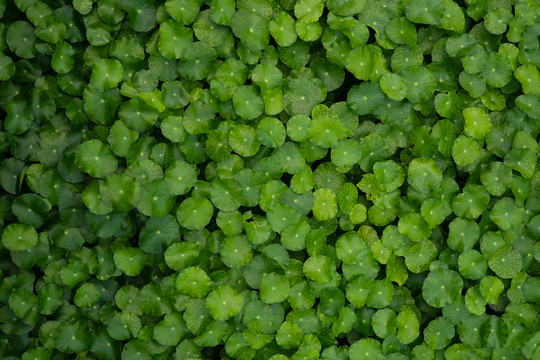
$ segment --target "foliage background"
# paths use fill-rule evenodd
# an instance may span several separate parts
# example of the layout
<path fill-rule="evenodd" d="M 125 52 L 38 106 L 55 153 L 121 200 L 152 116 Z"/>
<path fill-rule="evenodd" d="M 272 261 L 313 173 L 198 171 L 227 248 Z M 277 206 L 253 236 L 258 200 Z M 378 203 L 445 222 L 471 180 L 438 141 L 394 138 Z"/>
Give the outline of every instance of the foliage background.
<path fill-rule="evenodd" d="M 275 0 L 0 0 L 0 354 L 3 359 L 272 359 L 337 359 L 539 359 L 540 247 L 540 186 L 538 133 L 540 129 L 540 6 L 535 0 Z"/>

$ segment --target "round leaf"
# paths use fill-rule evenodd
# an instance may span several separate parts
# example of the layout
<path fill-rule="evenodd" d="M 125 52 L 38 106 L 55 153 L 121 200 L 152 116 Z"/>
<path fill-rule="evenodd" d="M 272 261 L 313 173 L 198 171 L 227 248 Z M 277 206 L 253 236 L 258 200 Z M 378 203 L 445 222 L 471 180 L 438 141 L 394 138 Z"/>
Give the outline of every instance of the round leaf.
<path fill-rule="evenodd" d="M 202 298 L 211 290 L 212 282 L 204 270 L 196 266 L 191 267 L 187 267 L 180 273 L 176 279 L 176 288 L 179 293 L 184 294 L 196 298 Z"/>
<path fill-rule="evenodd" d="M 237 293 L 234 289 L 227 285 L 220 285 L 213 290 L 206 298 L 206 307 L 214 319 L 220 321 L 226 320 L 233 316 L 237 315 L 242 309 L 244 305 L 244 300 L 242 295 Z"/>
<path fill-rule="evenodd" d="M 284 277 L 279 275 L 274 274 L 270 274 L 262 277 L 259 287 L 261 299 L 264 302 L 268 304 L 279 303 L 283 301 L 287 298 L 289 294 L 290 288 L 288 280 Z"/>
<path fill-rule="evenodd" d="M 492 255 L 488 261 L 489 268 L 494 271 L 496 275 L 502 278 L 507 279 L 512 278 L 520 272 L 522 267 L 522 258 L 520 252 L 508 245 L 506 245 Z"/>
<path fill-rule="evenodd" d="M 7 226 L 4 230 L 2 234 L 2 243 L 5 248 L 11 251 L 25 251 L 29 250 L 37 244 L 38 240 L 38 235 L 35 229 L 30 225 L 26 224 L 22 224 L 12 223 Z"/>
<path fill-rule="evenodd" d="M 429 305 L 440 308 L 444 307 L 447 303 L 452 303 L 460 296 L 463 286 L 463 282 L 459 274 L 453 271 L 445 270 L 436 270 L 429 273 L 425 281 L 424 280 L 422 291 L 423 297 Z"/>
<path fill-rule="evenodd" d="M 94 139 L 83 142 L 76 151 L 76 159 L 75 159 L 77 167 L 82 171 L 86 172 L 92 176 L 98 178 L 103 178 L 114 173 L 118 165 L 117 159 L 106 144 L 97 139 Z"/>

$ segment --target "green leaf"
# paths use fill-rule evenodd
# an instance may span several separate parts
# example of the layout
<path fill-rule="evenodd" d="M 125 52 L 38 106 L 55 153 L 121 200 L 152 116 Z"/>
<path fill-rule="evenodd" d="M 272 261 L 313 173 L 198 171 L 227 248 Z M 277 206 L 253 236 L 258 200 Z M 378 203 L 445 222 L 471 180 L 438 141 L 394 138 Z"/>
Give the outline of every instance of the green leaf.
<path fill-rule="evenodd" d="M 392 310 L 388 309 L 381 309 L 376 312 L 371 319 L 371 323 L 374 331 L 377 336 L 384 339 L 391 335 L 395 334 L 397 327 L 397 316 Z"/>
<path fill-rule="evenodd" d="M 268 44 L 269 38 L 268 21 L 255 12 L 244 10 L 238 10 L 232 16 L 230 25 L 233 32 L 248 48 L 255 51 L 263 49 Z"/>
<path fill-rule="evenodd" d="M 193 32 L 190 28 L 187 28 L 178 23 L 173 20 L 168 20 L 160 25 L 159 32 L 158 48 L 161 55 L 169 59 L 180 59 L 185 48 L 192 42 Z"/>
<path fill-rule="evenodd" d="M 408 269 L 413 272 L 416 273 L 427 270 L 431 262 L 435 259 L 437 254 L 437 250 L 435 246 L 432 242 L 428 240 L 418 242 L 411 247 L 405 252 L 405 263 Z"/>
<path fill-rule="evenodd" d="M 324 6 L 323 2 L 318 0 L 300 0 L 295 4 L 294 8 L 294 12 L 296 17 L 300 22 L 307 23 L 312 23 L 318 21 L 323 12 Z"/>
<path fill-rule="evenodd" d="M 279 204 L 274 206 L 267 211 L 267 217 L 268 221 L 271 225 L 273 230 L 280 233 L 286 228 L 291 225 L 297 223 L 302 217 L 300 213 L 296 210 L 286 205 Z"/>
<path fill-rule="evenodd" d="M 341 236 L 340 236 L 336 243 L 336 254 L 339 259 L 342 260 L 344 264 L 352 264 L 358 262 L 358 260 L 366 256 L 368 251 L 368 249 L 364 242 L 353 232 L 349 232 Z"/>
<path fill-rule="evenodd" d="M 384 95 L 380 88 L 378 84 L 374 83 L 366 82 L 361 83 L 363 84 L 352 86 L 348 94 L 347 100 L 350 106 L 356 113 L 360 115 L 364 115 L 368 114 L 372 112 L 383 104 L 384 99 Z"/>
<path fill-rule="evenodd" d="M 244 305 L 244 300 L 242 295 L 237 293 L 235 290 L 228 285 L 220 285 L 213 290 L 206 298 L 206 306 L 213 318 L 219 321 L 223 321 L 228 319 L 233 316 L 236 316 L 242 309 Z"/>
<path fill-rule="evenodd" d="M 503 292 L 504 288 L 502 281 L 498 278 L 494 276 L 487 276 L 482 278 L 479 285 L 479 290 L 486 302 L 490 304 L 494 304 L 498 303 L 499 295 Z"/>
<path fill-rule="evenodd" d="M 233 151 L 234 151 L 239 155 L 243 157 L 248 157 L 252 156 L 256 154 L 260 147 L 260 143 L 257 138 L 257 134 L 256 130 L 252 127 L 248 125 L 235 125 L 231 130 L 229 134 L 229 144 Z"/>
<path fill-rule="evenodd" d="M 168 247 L 165 252 L 164 256 L 166 264 L 172 269 L 179 272 L 188 266 L 195 265 L 197 259 L 199 255 L 199 248 L 197 244 L 189 242 L 175 242 Z"/>
<path fill-rule="evenodd" d="M 485 311 L 485 304 L 486 304 L 484 300 L 480 294 L 477 287 L 472 287 L 467 290 L 465 297 L 465 304 L 468 310 L 471 314 L 478 315 L 482 315 Z"/>
<path fill-rule="evenodd" d="M 120 212 L 127 212 L 134 208 L 141 198 L 141 189 L 139 183 L 134 178 L 121 174 L 113 174 L 106 177 L 99 185 L 99 192 L 105 204 Z"/>
<path fill-rule="evenodd" d="M 484 106 L 486 106 L 489 110 L 494 111 L 499 111 L 505 108 L 506 104 L 506 100 L 503 94 L 496 88 L 488 87 L 481 97 L 481 100 Z"/>
<path fill-rule="evenodd" d="M 318 79 L 300 78 L 298 79 L 294 79 L 285 84 L 283 95 L 283 103 L 285 111 L 291 116 L 298 115 L 309 115 L 315 106 L 321 103 L 326 98 L 327 92 L 322 81 Z"/>
<path fill-rule="evenodd" d="M 252 254 L 252 247 L 246 236 L 240 236 L 230 237 L 226 238 L 221 245 L 220 250 L 221 258 L 224 264 L 231 268 L 235 268 L 239 269 L 245 266 L 251 260 Z"/>
<path fill-rule="evenodd" d="M 75 295 L 74 299 L 74 303 L 79 307 L 89 308 L 93 305 L 98 301 L 100 297 L 99 288 L 94 284 L 89 283 L 85 283 L 78 289 Z"/>
<path fill-rule="evenodd" d="M 132 313 L 116 313 L 108 324 L 107 329 L 108 334 L 115 340 L 127 340 L 133 338 L 137 338 L 142 327 L 141 321 L 138 316 Z"/>
<path fill-rule="evenodd" d="M 142 311 L 139 305 L 140 290 L 132 285 L 125 285 L 118 290 L 115 295 L 114 298 L 116 305 L 124 312 L 128 312 L 133 313 L 137 315 L 141 315 Z"/>
<path fill-rule="evenodd" d="M 154 282 L 147 284 L 141 289 L 141 293 L 139 299 L 140 306 L 144 313 L 153 316 L 159 316 L 163 315 L 172 311 L 172 305 L 168 297 L 173 290 L 173 289 L 167 286 L 167 287 L 162 284 L 160 285 Z"/>
<path fill-rule="evenodd" d="M 267 147 L 272 148 L 276 148 L 282 145 L 285 141 L 286 131 L 284 126 L 282 122 L 275 118 L 269 117 L 265 117 L 258 123 L 257 130 L 257 138 L 261 144 Z"/>
<path fill-rule="evenodd" d="M 512 228 L 516 227 L 522 224 L 525 215 L 525 211 L 523 208 L 516 206 L 515 202 L 510 198 L 505 197 L 497 201 L 491 210 L 489 215 L 491 220 L 502 230 L 508 230 Z"/>
<path fill-rule="evenodd" d="M 27 290 L 23 289 L 14 289 L 14 290 L 9 297 L 8 302 L 10 309 L 17 318 L 21 319 L 24 324 L 35 325 L 38 321 L 38 313 L 37 309 L 38 301 L 38 297 L 31 292 Z"/>
<path fill-rule="evenodd" d="M 487 62 L 487 56 L 486 52 L 482 46 L 476 45 L 474 49 L 465 56 L 461 57 L 461 61 L 463 65 L 465 71 L 469 74 L 478 74 L 485 66 Z"/>
<path fill-rule="evenodd" d="M 319 189 L 314 192 L 315 201 L 314 199 L 313 212 L 314 216 L 320 221 L 323 221 L 331 219 L 337 214 L 337 206 L 336 195 L 332 190 L 328 189 Z"/>
<path fill-rule="evenodd" d="M 91 274 L 89 271 L 87 264 L 81 261 L 77 260 L 70 263 L 64 266 L 60 270 L 60 279 L 63 284 L 68 285 L 71 289 L 80 283 L 84 282 L 90 278 Z"/>
<path fill-rule="evenodd" d="M 79 13 L 83 15 L 86 15 L 92 10 L 93 2 L 92 0 L 74 0 L 73 2 L 73 6 L 75 10 Z"/>
<path fill-rule="evenodd" d="M 182 195 L 186 193 L 196 184 L 197 176 L 196 172 L 193 166 L 185 162 L 177 161 L 170 167 L 165 170 L 164 178 L 164 182 L 166 187 L 171 194 L 176 195 Z"/>
<path fill-rule="evenodd" d="M 413 66 L 415 67 L 410 67 L 401 72 L 401 76 L 407 89 L 408 89 L 406 97 L 411 103 L 420 103 L 425 101 L 432 97 L 436 87 L 436 82 L 432 74 L 427 68 L 419 66 Z"/>
<path fill-rule="evenodd" d="M 496 196 L 500 196 L 504 194 L 511 184 L 510 180 L 512 177 L 512 173 L 511 169 L 506 168 L 501 162 L 492 162 L 483 170 L 480 178 L 483 185 L 488 190 L 490 194 Z"/>
<path fill-rule="evenodd" d="M 5 111 L 7 115 L 4 121 L 4 128 L 9 134 L 16 135 L 20 135 L 28 130 L 33 119 L 33 116 L 28 105 L 25 101 L 21 100 L 18 100 L 10 102 L 6 105 Z"/>
<path fill-rule="evenodd" d="M 142 132 L 152 127 L 157 120 L 159 114 L 157 110 L 138 99 L 133 99 L 122 103 L 118 111 L 119 119 L 129 128 L 138 132 Z"/>
<path fill-rule="evenodd" d="M 136 276 L 140 274 L 146 264 L 147 260 L 147 255 L 141 249 L 137 248 L 124 247 L 116 250 L 114 254 L 114 262 L 116 267 L 123 271 L 126 275 L 131 276 Z"/>
<path fill-rule="evenodd" d="M 455 332 L 454 326 L 444 317 L 438 317 L 430 322 L 424 331 L 424 340 L 430 348 L 435 350 L 444 348 L 449 344 L 451 340 L 454 336 Z"/>
<path fill-rule="evenodd" d="M 322 80 L 328 92 L 333 91 L 339 88 L 343 83 L 345 77 L 345 73 L 343 69 L 337 65 L 330 61 L 325 59 L 316 59 L 310 63 L 309 68 L 314 71 L 317 77 Z"/>
<path fill-rule="evenodd" d="M 176 216 L 178 222 L 181 226 L 191 230 L 199 230 L 204 228 L 209 223 L 214 211 L 214 208 L 209 200 L 205 198 L 190 197 L 184 200 L 177 209 Z"/>
<path fill-rule="evenodd" d="M 248 303 L 245 308 L 243 314 L 242 320 L 243 324 L 247 326 L 251 331 L 255 332 L 264 333 L 268 333 L 272 331 L 273 324 L 274 320 L 274 313 L 271 307 L 258 300 L 253 300 Z"/>
<path fill-rule="evenodd" d="M 52 206 L 47 200 L 35 194 L 23 194 L 14 199 L 11 208 L 12 213 L 16 216 L 20 223 L 30 225 L 35 228 L 38 228 L 45 223 L 49 215 L 49 211 L 51 210 Z"/>
<path fill-rule="evenodd" d="M 461 7 L 452 0 L 445 0 L 445 4 L 446 6 L 444 14 L 439 26 L 444 29 L 458 32 L 462 32 L 465 27 L 465 18 L 464 13 Z"/>
<path fill-rule="evenodd" d="M 497 251 L 489 258 L 488 263 L 490 269 L 494 271 L 496 275 L 500 277 L 505 279 L 512 278 L 520 272 L 522 267 L 522 258 L 520 253 L 509 245 L 505 245 Z"/>
<path fill-rule="evenodd" d="M 366 300 L 366 305 L 370 307 L 377 308 L 383 308 L 391 304 L 394 291 L 393 285 L 388 278 L 383 280 L 376 280 L 371 289 Z"/>
<path fill-rule="evenodd" d="M 476 141 L 470 137 L 462 135 L 460 134 L 454 142 L 452 149 L 452 156 L 456 164 L 460 166 L 464 166 L 469 165 L 476 161 L 480 155 L 480 147 Z"/>
<path fill-rule="evenodd" d="M 406 281 L 408 277 L 408 272 L 404 262 L 400 257 L 395 256 L 391 256 L 388 261 L 386 267 L 386 274 L 388 279 L 395 282 L 399 285 L 403 285 Z"/>
<path fill-rule="evenodd" d="M 484 111 L 480 108 L 472 107 L 474 108 L 468 108 L 463 111 L 463 114 L 465 118 L 465 131 L 468 135 L 473 137 L 477 139 L 483 139 L 489 132 L 491 128 L 491 120 Z"/>
<path fill-rule="evenodd" d="M 299 325 L 294 322 L 290 321 L 284 321 L 281 325 L 276 334 L 276 342 L 281 348 L 288 349 L 296 348 L 300 345 L 302 337 L 302 330 Z"/>
<path fill-rule="evenodd" d="M 216 50 L 211 45 L 206 42 L 198 41 L 200 42 L 194 42 L 188 45 L 184 50 L 181 58 L 178 64 L 178 68 L 180 75 L 190 80 L 199 80 L 203 79 L 212 71 L 217 55 Z"/>
<path fill-rule="evenodd" d="M 279 275 L 273 274 L 269 274 L 262 277 L 259 287 L 261 299 L 264 303 L 270 304 L 283 302 L 289 295 L 290 287 L 288 280 L 284 277 Z"/>
<path fill-rule="evenodd" d="M 92 337 L 88 326 L 82 320 L 70 320 L 72 321 L 65 322 L 57 328 L 56 334 L 54 337 L 54 344 L 55 348 L 62 352 L 78 354 L 88 350 L 92 343 Z"/>
<path fill-rule="evenodd" d="M 39 303 L 38 305 L 40 314 L 49 315 L 53 314 L 56 310 L 62 306 L 63 297 L 64 293 L 63 288 L 56 284 L 48 284 L 40 291 L 39 296 Z"/>
<path fill-rule="evenodd" d="M 375 45 L 369 44 L 368 45 L 360 46 L 349 52 L 346 59 L 346 67 L 357 79 L 367 81 L 376 81 L 388 71 L 386 67 L 386 62 L 382 54 L 381 48 Z"/>
<path fill-rule="evenodd" d="M 144 159 L 137 162 L 133 161 L 124 173 L 124 174 L 134 178 L 140 184 L 144 185 L 156 180 L 161 180 L 163 177 L 163 171 L 161 167 L 156 163 L 152 160 Z M 144 148 L 140 150 L 148 150 Z"/>
<path fill-rule="evenodd" d="M 339 119 L 336 115 L 325 114 L 317 117 L 308 125 L 308 137 L 311 142 L 316 145 L 325 148 L 334 147 L 338 145 L 339 140 L 346 137 L 346 129 Z"/>
<path fill-rule="evenodd" d="M 405 9 L 407 18 L 411 21 L 417 23 L 423 24 L 438 25 L 442 19 L 445 11 L 445 2 L 442 0 L 419 0 L 421 1 L 411 2 L 407 3 Z"/>
<path fill-rule="evenodd" d="M 228 0 L 213 0 L 210 10 L 211 10 L 211 15 L 212 20 L 218 24 L 224 25 L 228 25 L 235 11 L 235 5 L 234 1 Z"/>
<path fill-rule="evenodd" d="M 129 148 L 138 140 L 139 134 L 135 131 L 128 129 L 122 121 L 118 120 L 111 127 L 108 134 L 107 141 L 110 145 L 110 149 L 115 155 L 123 157 L 127 156 L 129 152 Z"/>
<path fill-rule="evenodd" d="M 460 295 L 463 287 L 463 282 L 459 274 L 453 271 L 439 269 L 429 273 L 423 284 L 422 291 L 423 297 L 429 305 L 440 308 L 444 307 L 446 304 L 455 302 Z"/>
<path fill-rule="evenodd" d="M 195 266 L 191 267 L 187 267 L 180 273 L 176 279 L 176 288 L 179 293 L 184 294 L 196 298 L 203 298 L 211 290 L 212 282 L 208 276 L 205 271 L 198 267 Z"/>
<path fill-rule="evenodd" d="M 407 91 L 406 84 L 399 74 L 388 73 L 383 76 L 380 80 L 380 86 L 383 92 L 391 99 L 396 101 L 400 101 L 407 96 Z"/>
<path fill-rule="evenodd" d="M 531 150 L 525 149 L 511 149 L 504 157 L 504 165 L 510 169 L 518 171 L 524 178 L 531 178 L 533 175 L 537 166 L 538 161 L 536 156 Z"/>
<path fill-rule="evenodd" d="M 240 192 L 241 186 L 238 181 L 231 179 L 226 179 L 224 180 L 216 180 L 212 181 L 210 191 L 210 195 L 212 202 L 219 210 L 224 211 L 233 211 L 237 209 L 241 204 L 241 200 L 242 193 Z"/>
<path fill-rule="evenodd" d="M 485 18 L 485 24 L 486 30 L 493 34 L 497 35 L 502 34 L 506 31 L 508 22 L 514 17 L 511 11 L 503 7 L 494 9 L 487 14 Z"/>
<path fill-rule="evenodd" d="M 537 89 L 540 84 L 540 72 L 536 66 L 528 64 L 530 65 L 523 65 L 516 69 L 515 70 L 514 75 L 519 82 L 521 83 L 524 94 L 536 95 L 540 95 L 540 91 Z"/>
<path fill-rule="evenodd" d="M 316 282 L 322 284 L 326 283 L 330 281 L 332 276 L 335 271 L 335 266 L 331 259 L 327 257 L 322 255 L 309 257 L 305 262 L 303 268 L 304 273 L 307 278 Z"/>
<path fill-rule="evenodd" d="M 317 22 L 306 22 L 302 19 L 301 21 L 296 22 L 295 26 L 296 32 L 299 38 L 304 41 L 308 42 L 309 41 L 314 41 L 320 38 L 322 31 L 321 25 Z"/>
<path fill-rule="evenodd" d="M 160 322 L 156 324 L 153 330 L 153 338 L 160 344 L 164 346 L 174 346 L 178 345 L 183 338 L 189 333 L 184 320 L 180 314 L 176 312 L 171 312 L 173 313 L 166 314 L 164 318 Z"/>
<path fill-rule="evenodd" d="M 408 182 L 415 190 L 426 193 L 436 191 L 440 186 L 442 179 L 442 173 L 434 160 L 426 158 L 417 158 L 410 161 L 407 177 L 408 175 Z"/>
<path fill-rule="evenodd" d="M 87 39 L 90 44 L 97 47 L 106 45 L 111 41 L 111 37 L 109 32 L 105 29 L 100 27 L 95 27 L 97 28 L 91 28 L 87 29 L 86 34 Z"/>
<path fill-rule="evenodd" d="M 455 218 L 449 225 L 449 233 L 447 242 L 450 248 L 456 251 L 460 251 L 461 252 L 472 249 L 478 241 L 480 234 L 480 229 L 478 225 L 475 221 L 460 219 L 462 218 Z"/>
<path fill-rule="evenodd" d="M 10 57 L 2 54 L 0 56 L 0 79 L 1 81 L 5 81 L 9 79 L 14 75 L 15 71 L 15 65 Z"/>
<path fill-rule="evenodd" d="M 444 200 L 431 199 L 427 199 L 422 203 L 420 212 L 422 216 L 429 226 L 429 227 L 433 229 L 439 225 L 452 213 L 452 209 L 450 205 Z"/>
<path fill-rule="evenodd" d="M 35 46 L 36 38 L 32 25 L 25 21 L 16 21 L 10 25 L 7 31 L 5 40 L 10 50 L 15 53 L 19 57 L 25 59 L 32 59 L 37 53 Z"/>
<path fill-rule="evenodd" d="M 452 207 L 455 213 L 460 217 L 471 219 L 476 219 L 486 210 L 490 199 L 489 193 L 482 186 L 474 184 L 468 184 L 463 188 L 463 192 L 457 196 L 452 201 Z"/>
<path fill-rule="evenodd" d="M 176 109 L 182 107 L 183 107 L 189 103 L 190 97 L 182 83 L 178 81 L 167 81 L 163 83 L 161 88 L 163 97 L 164 105 L 168 108 Z M 175 117 L 175 125 L 177 117 Z"/>
<path fill-rule="evenodd" d="M 175 20 L 184 25 L 188 25 L 192 23 L 196 18 L 200 10 L 200 4 L 198 1 L 178 0 L 167 0 L 165 4 L 165 8 L 168 14 Z"/>
<path fill-rule="evenodd" d="M 156 18 L 156 8 L 154 3 L 150 1 L 146 0 L 129 1 L 121 0 L 121 8 L 128 13 L 128 15 L 130 22 L 130 27 L 134 30 L 138 32 L 146 32 L 152 30 L 155 26 L 157 21 Z"/>
<path fill-rule="evenodd" d="M 420 214 L 411 213 L 404 216 L 399 220 L 398 227 L 400 233 L 404 236 L 410 239 L 415 242 L 426 240 L 430 237 L 431 231 L 428 225 L 424 220 Z"/>
<path fill-rule="evenodd" d="M 419 329 L 420 325 L 417 316 L 411 309 L 405 308 L 404 310 L 400 311 L 397 317 L 397 332 L 396 336 L 400 343 L 405 345 L 410 343 L 416 339 L 419 335 Z"/>
<path fill-rule="evenodd" d="M 349 350 L 349 358 L 352 360 L 363 360 L 372 359 L 381 360 L 385 358 L 382 352 L 381 344 L 377 340 L 369 338 L 365 338 L 357 341 L 353 343 Z"/>
<path fill-rule="evenodd" d="M 11 251 L 28 251 L 37 244 L 38 240 L 38 235 L 35 229 L 30 225 L 26 224 L 22 224 L 12 223 L 7 226 L 4 230 L 2 234 L 2 243 L 5 248 Z"/>
<path fill-rule="evenodd" d="M 409 21 L 403 17 L 398 17 L 393 19 L 386 25 L 385 30 L 386 34 L 390 40 L 398 44 L 405 44 L 411 47 L 415 45 L 417 41 L 417 32 L 414 24 Z"/>
<path fill-rule="evenodd" d="M 123 78 L 123 69 L 122 64 L 118 60 L 112 59 L 99 59 L 92 65 L 92 73 L 90 78 L 90 82 L 95 86 L 105 91 L 116 87 Z"/>
<path fill-rule="evenodd" d="M 466 90 L 471 97 L 477 98 L 483 95 L 486 89 L 486 79 L 482 75 L 478 74 L 470 74 L 463 71 L 459 76 L 459 82 L 462 87 Z"/>
<path fill-rule="evenodd" d="M 481 253 L 475 250 L 469 250 L 460 254 L 458 261 L 458 266 L 460 274 L 464 277 L 470 279 L 478 280 L 484 276 L 488 267 L 487 261 Z"/>
<path fill-rule="evenodd" d="M 100 178 L 104 178 L 114 173 L 118 165 L 117 159 L 106 144 L 97 139 L 94 139 L 83 142 L 76 151 L 76 164 L 78 168 L 94 177 Z"/>
<path fill-rule="evenodd" d="M 142 228 L 139 235 L 139 247 L 144 251 L 148 253 L 161 253 L 180 236 L 178 224 L 173 216 L 169 215 L 165 215 L 164 217 L 154 217 L 149 219 Z"/>
<path fill-rule="evenodd" d="M 296 42 L 297 38 L 295 27 L 295 21 L 286 11 L 282 11 L 277 14 L 276 18 L 272 20 L 269 24 L 269 31 L 272 36 L 276 42 L 279 46 L 284 47 L 292 45 Z"/>
<path fill-rule="evenodd" d="M 164 111 L 166 107 L 164 103 L 163 96 L 163 94 L 160 90 L 156 89 L 152 90 L 154 91 L 139 92 L 137 95 L 138 98 L 148 105 L 154 108 L 159 112 L 163 112 Z"/>

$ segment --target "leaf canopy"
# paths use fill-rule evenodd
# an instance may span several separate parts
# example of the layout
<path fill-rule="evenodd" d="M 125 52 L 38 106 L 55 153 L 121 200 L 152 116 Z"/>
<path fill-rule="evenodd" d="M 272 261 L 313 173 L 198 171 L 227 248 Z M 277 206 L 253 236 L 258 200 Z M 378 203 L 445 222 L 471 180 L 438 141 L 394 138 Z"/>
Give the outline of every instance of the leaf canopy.
<path fill-rule="evenodd" d="M 0 0 L 0 279 L 0 353 L 4 359 L 235 359 L 244 360 L 451 359 L 539 359 L 540 211 L 539 135 L 540 131 L 540 6 L 533 0 L 369 0 L 74 0 L 70 1 Z"/>

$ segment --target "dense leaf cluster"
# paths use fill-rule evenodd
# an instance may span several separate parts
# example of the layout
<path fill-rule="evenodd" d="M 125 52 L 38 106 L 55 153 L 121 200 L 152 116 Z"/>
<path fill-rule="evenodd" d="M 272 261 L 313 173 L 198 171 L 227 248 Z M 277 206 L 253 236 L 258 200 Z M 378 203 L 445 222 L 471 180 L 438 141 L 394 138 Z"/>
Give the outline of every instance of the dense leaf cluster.
<path fill-rule="evenodd" d="M 540 4 L 531 0 L 0 0 L 0 356 L 4 359 L 97 359 L 382 360 L 483 359 L 506 360 L 540 359 L 540 144 Z"/>

